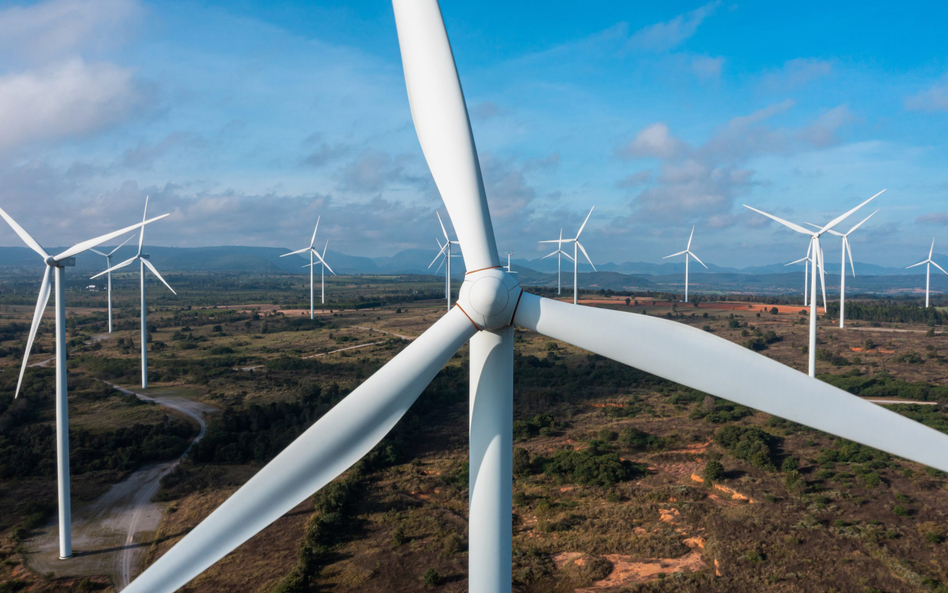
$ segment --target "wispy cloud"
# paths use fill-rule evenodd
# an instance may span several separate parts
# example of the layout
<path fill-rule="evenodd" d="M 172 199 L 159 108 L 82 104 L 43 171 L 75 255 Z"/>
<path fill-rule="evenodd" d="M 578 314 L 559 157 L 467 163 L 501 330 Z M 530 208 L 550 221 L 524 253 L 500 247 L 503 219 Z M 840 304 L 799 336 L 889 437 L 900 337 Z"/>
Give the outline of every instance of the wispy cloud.
<path fill-rule="evenodd" d="M 940 80 L 928 88 L 921 90 L 914 95 L 905 98 L 904 102 L 906 109 L 913 111 L 938 112 L 948 112 L 948 74 Z"/>
<path fill-rule="evenodd" d="M 680 15 L 668 21 L 657 23 L 636 31 L 630 38 L 628 42 L 629 48 L 647 51 L 659 52 L 671 50 L 677 47 L 694 35 L 704 20 L 711 15 L 721 4 L 720 0 L 716 0 L 692 11 Z"/>

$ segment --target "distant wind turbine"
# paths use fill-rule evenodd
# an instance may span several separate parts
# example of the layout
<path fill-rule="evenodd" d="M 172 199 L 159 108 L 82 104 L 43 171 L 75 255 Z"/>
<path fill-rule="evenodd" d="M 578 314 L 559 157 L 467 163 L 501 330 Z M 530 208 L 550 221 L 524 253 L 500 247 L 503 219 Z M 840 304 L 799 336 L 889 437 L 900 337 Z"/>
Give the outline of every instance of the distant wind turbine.
<path fill-rule="evenodd" d="M 428 267 L 429 269 L 437 260 L 443 256 L 442 260 L 435 272 L 435 275 L 442 265 L 446 266 L 445 288 L 448 312 L 451 308 L 451 259 L 459 254 L 453 254 L 452 249 L 453 245 L 459 245 L 458 241 L 450 239 L 439 213 L 440 212 L 436 212 L 437 217 L 446 241 L 443 246 L 438 239 L 439 251 Z"/>
<path fill-rule="evenodd" d="M 112 283 L 111 272 L 109 271 L 107 275 L 108 280 L 107 285 L 108 326 L 108 332 L 112 334 L 113 328 L 112 303 L 111 293 L 112 291 Z M 106 258 L 107 268 L 111 268 L 111 262 L 113 254 L 135 236 L 131 234 L 127 239 L 108 253 L 104 253 L 95 249 L 91 249 L 89 250 Z"/>
<path fill-rule="evenodd" d="M 94 247 L 169 215 L 160 216 L 78 244 L 55 256 L 49 255 L 16 221 L 0 208 L 0 215 L 26 244 L 44 260 L 45 268 L 22 363 L 14 398 L 18 398 L 32 346 L 50 296 L 50 276 L 53 272 L 56 297 L 55 301 L 56 373 L 55 379 L 56 391 L 56 429 L 60 559 L 72 557 L 70 484 L 69 479 L 69 436 L 67 390 L 66 339 L 64 273 L 66 267 L 75 266 L 75 256 Z"/>
<path fill-rule="evenodd" d="M 840 308 L 839 327 L 844 329 L 845 313 L 845 286 L 846 276 L 845 263 L 848 256 L 852 273 L 855 278 L 855 273 L 850 244 L 848 237 L 851 234 L 878 212 L 877 210 L 855 225 L 846 234 L 833 230 L 828 231 L 829 233 L 842 238 L 841 272 L 840 287 Z M 812 223 L 806 223 L 810 226 L 817 228 L 819 227 Z M 824 307 L 826 305 L 824 297 Z"/>
<path fill-rule="evenodd" d="M 666 259 L 678 256 L 685 255 L 685 287 L 684 302 L 688 303 L 689 275 L 689 259 L 693 257 L 695 260 L 707 269 L 707 267 L 690 249 L 695 228 L 694 225 L 686 247 L 686 250 L 666 256 L 662 259 Z"/>
<path fill-rule="evenodd" d="M 820 279 L 824 286 L 824 310 L 825 308 L 825 281 L 822 249 L 820 245 L 820 236 L 834 227 L 886 190 L 884 189 L 847 212 L 837 217 L 824 226 L 815 230 L 810 230 L 804 227 L 751 207 L 745 204 L 744 206 L 749 209 L 765 216 L 797 232 L 807 235 L 811 238 L 811 250 L 813 261 L 810 291 L 810 327 L 808 351 L 808 373 L 810 377 L 815 377 L 816 346 L 817 294 L 816 288 L 817 278 L 817 269 L 819 269 Z"/>
<path fill-rule="evenodd" d="M 557 287 L 558 289 L 556 294 L 561 295 L 561 261 L 564 256 L 571 261 L 574 261 L 573 257 L 562 250 L 563 237 L 563 231 L 561 227 L 559 241 L 556 250 L 541 258 L 541 259 L 545 259 L 554 255 L 557 255 L 557 276 L 558 280 Z"/>
<path fill-rule="evenodd" d="M 805 264 L 803 303 L 804 307 L 808 306 L 809 269 L 812 249 L 812 242 L 808 242 L 808 249 L 805 257 L 799 259 L 785 264 L 785 268 L 787 266 L 803 263 Z"/>
<path fill-rule="evenodd" d="M 906 269 L 908 269 L 919 266 L 923 264 L 927 264 L 926 269 L 926 282 L 925 303 L 925 307 L 929 309 L 930 303 L 929 297 L 930 283 L 930 274 L 931 266 L 933 265 L 944 273 L 948 274 L 942 267 L 932 260 L 934 243 L 934 237 L 933 239 L 929 255 L 927 259 L 907 267 Z"/>
<path fill-rule="evenodd" d="M 588 255 L 585 249 L 579 241 L 579 238 L 587 223 L 593 211 L 595 206 L 592 206 L 586 218 L 579 229 L 575 238 L 563 240 L 561 232 L 561 238 L 557 240 L 549 240 L 539 241 L 539 243 L 556 243 L 560 250 L 564 244 L 572 243 L 574 247 L 574 252 L 572 258 L 574 265 L 574 304 L 578 303 L 578 250 L 581 251 L 594 271 L 598 271 Z"/>
<path fill-rule="evenodd" d="M 140 264 L 141 345 L 142 373 L 142 388 L 148 388 L 147 359 L 147 343 L 148 339 L 145 277 L 145 270 L 146 266 L 175 296 L 176 293 L 165 280 L 149 260 L 149 255 L 143 252 L 143 244 L 144 222 L 147 211 L 149 197 L 146 196 L 143 219 L 143 223 L 140 228 L 138 251 L 136 255 L 92 277 L 93 279 L 129 265 L 138 260 Z"/>
<path fill-rule="evenodd" d="M 308 252 L 310 261 L 308 265 L 302 267 L 310 267 L 310 283 L 311 319 L 314 319 L 315 286 L 314 283 L 314 257 L 322 264 L 321 275 L 321 303 L 325 305 L 325 269 L 328 268 L 331 273 L 335 274 L 325 261 L 324 257 L 328 246 L 328 239 L 321 255 L 314 246 L 320 218 L 318 217 L 311 240 L 310 246 L 279 256 L 284 257 Z"/>

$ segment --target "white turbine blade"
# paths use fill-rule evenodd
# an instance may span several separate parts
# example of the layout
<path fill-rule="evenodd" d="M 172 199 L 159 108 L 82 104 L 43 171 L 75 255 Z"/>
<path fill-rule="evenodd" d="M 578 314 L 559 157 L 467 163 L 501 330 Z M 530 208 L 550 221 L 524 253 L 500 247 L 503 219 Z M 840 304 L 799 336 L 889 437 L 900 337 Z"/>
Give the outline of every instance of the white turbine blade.
<path fill-rule="evenodd" d="M 318 261 L 324 265 L 335 277 L 335 273 L 320 253 L 314 250 L 314 254 Z M 328 246 L 328 241 L 327 244 Z"/>
<path fill-rule="evenodd" d="M 688 253 L 687 250 L 679 252 L 663 257 L 663 259 L 667 259 L 669 258 L 679 256 Z"/>
<path fill-rule="evenodd" d="M 886 190 L 884 189 L 845 213 L 837 217 L 820 229 L 820 233 L 826 232 L 840 222 L 845 219 L 868 203 L 873 200 Z"/>
<path fill-rule="evenodd" d="M 320 219 L 321 216 L 319 216 L 318 215 L 316 224 L 314 228 L 314 232 L 311 239 L 310 248 L 314 246 L 316 234 L 317 234 L 318 226 Z"/>
<path fill-rule="evenodd" d="M 139 576 L 122 593 L 151 593 L 176 591 L 234 549 L 305 500 L 355 463 L 379 443 L 401 418 L 443 366 L 477 331 L 467 316 L 455 307 L 320 419 L 264 467 L 217 509 Z"/>
<path fill-rule="evenodd" d="M 112 250 L 108 255 L 112 255 L 116 252 L 133 238 L 134 238 L 134 235 L 130 235 L 128 238 Z"/>
<path fill-rule="evenodd" d="M 437 0 L 394 0 L 393 7 L 411 111 L 419 141 L 435 182 L 439 190 L 462 246 L 466 269 L 471 271 L 500 266 L 499 259 L 475 145 L 463 93 Z"/>
<path fill-rule="evenodd" d="M 106 254 L 93 248 L 91 248 L 88 250 L 99 255 L 103 256 L 108 257 L 108 254 Z"/>
<path fill-rule="evenodd" d="M 450 242 L 450 239 L 442 220 L 440 216 L 440 213 L 436 211 L 436 214 L 444 235 L 446 239 L 446 241 Z"/>
<path fill-rule="evenodd" d="M 321 255 L 321 259 L 325 264 L 325 257 L 328 246 L 329 239 L 327 239 L 324 245 L 324 247 L 323 251 Z"/>
<path fill-rule="evenodd" d="M 593 206 L 590 210 L 580 228 L 574 240 L 578 240 L 588 221 L 593 211 L 595 206 Z"/>
<path fill-rule="evenodd" d="M 91 279 L 95 279 L 108 273 L 127 266 L 129 265 L 138 259 L 137 255 L 109 268 L 91 277 Z"/>
<path fill-rule="evenodd" d="M 847 236 L 852 233 L 876 214 L 879 210 L 877 209 L 864 219 L 851 228 L 846 234 Z M 838 233 L 833 233 L 836 234 Z"/>
<path fill-rule="evenodd" d="M 45 259 L 49 258 L 49 254 L 11 217 L 0 207 L 0 215 L 11 227 L 20 238 L 35 252 Z"/>
<path fill-rule="evenodd" d="M 689 251 L 688 254 L 692 257 L 705 268 L 708 269 L 708 268 L 694 253 Z"/>
<path fill-rule="evenodd" d="M 927 263 L 931 260 L 924 260 L 913 265 L 907 266 L 906 270 L 907 269 L 913 268 Z"/>
<path fill-rule="evenodd" d="M 540 258 L 541 260 L 546 258 L 551 257 L 558 254 L 558 253 L 562 253 L 558 250 Z"/>
<path fill-rule="evenodd" d="M 161 275 L 149 260 L 144 258 L 140 260 L 144 263 L 144 264 L 174 295 L 178 294 L 170 286 Z"/>
<path fill-rule="evenodd" d="M 930 251 L 928 258 L 930 261 L 933 255 L 933 251 L 934 243 L 935 239 L 933 237 L 933 240 L 931 244 Z"/>
<path fill-rule="evenodd" d="M 819 244 L 819 240 L 817 238 L 817 249 L 814 250 L 817 253 L 821 287 L 824 309 L 824 311 L 827 307 L 825 283 L 824 260 L 824 256 L 822 248 Z"/>
<path fill-rule="evenodd" d="M 569 243 L 575 240 L 571 239 L 567 239 L 565 240 L 559 239 L 557 240 L 546 240 L 538 241 L 538 243 Z"/>
<path fill-rule="evenodd" d="M 141 227 L 139 235 L 138 255 L 141 255 L 143 247 L 143 239 L 144 227 Z M 149 200 L 149 196 L 146 196 L 145 204 L 143 214 L 143 222 L 147 216 L 147 209 Z"/>
<path fill-rule="evenodd" d="M 821 229 L 820 225 L 808 222 L 805 222 L 805 224 L 817 230 Z M 834 230 L 830 230 L 826 232 L 828 232 L 833 235 L 841 237 L 845 236 L 844 234 Z"/>
<path fill-rule="evenodd" d="M 283 254 L 279 257 L 285 257 L 291 255 L 298 254 L 310 251 L 313 247 L 306 247 L 308 248 L 304 248 L 284 254 Z"/>
<path fill-rule="evenodd" d="M 27 342 L 24 356 L 15 393 L 15 399 L 17 398 L 21 387 L 25 371 L 28 365 L 29 355 L 44 312 L 48 302 L 51 290 L 50 281 L 50 276 L 52 269 L 49 265 L 45 265 L 45 270 L 41 285 Z"/>
<path fill-rule="evenodd" d="M 931 264 L 943 272 L 943 273 L 948 274 L 948 271 L 947 271 L 938 264 L 933 261 L 931 261 Z"/>
<path fill-rule="evenodd" d="M 948 436 L 875 404 L 868 402 L 741 346 L 688 325 L 653 317 L 591 307 L 581 307 L 523 293 L 514 320 L 517 325 L 692 388 L 944 471 L 948 470 Z"/>
<path fill-rule="evenodd" d="M 810 231 L 800 226 L 752 207 L 744 204 L 744 207 L 763 215 L 787 227 L 800 233 L 812 236 L 815 231 Z"/>
<path fill-rule="evenodd" d="M 436 269 L 434 273 L 436 275 L 445 264 L 447 260 L 447 259 L 446 255 L 441 261 Z"/>
<path fill-rule="evenodd" d="M 588 255 L 588 254 L 582 244 L 577 241 L 576 240 L 576 244 L 585 257 L 586 257 L 587 261 L 594 271 L 598 271 Z"/>
<path fill-rule="evenodd" d="M 848 257 L 851 267 L 853 277 L 856 277 L 854 266 L 851 249 L 851 245 L 849 244 L 848 237 L 844 236 L 843 239 L 843 247 Z"/>
<path fill-rule="evenodd" d="M 58 262 L 81 253 L 91 248 L 99 245 L 138 228 L 143 228 L 147 225 L 169 216 L 169 214 L 165 214 L 160 216 L 152 218 L 128 227 L 82 242 L 71 247 L 65 251 L 53 257 L 53 259 Z"/>
<path fill-rule="evenodd" d="M 785 264 L 785 267 L 788 266 L 804 262 L 809 260 L 809 255 L 807 256 L 799 259 Z"/>
<path fill-rule="evenodd" d="M 428 267 L 430 270 L 430 268 L 435 262 L 439 260 L 445 252 L 447 245 L 444 245 L 429 265 Z M 439 244 L 440 246 L 440 241 Z M 440 265 L 439 268 L 440 270 Z"/>
<path fill-rule="evenodd" d="M 689 251 L 691 246 L 694 232 L 695 228 L 695 226 L 693 226 L 686 248 L 686 251 Z"/>
<path fill-rule="evenodd" d="M 567 252 L 563 251 L 560 248 L 559 252 L 571 262 L 575 261 L 574 260 L 574 258 L 569 254 Z"/>

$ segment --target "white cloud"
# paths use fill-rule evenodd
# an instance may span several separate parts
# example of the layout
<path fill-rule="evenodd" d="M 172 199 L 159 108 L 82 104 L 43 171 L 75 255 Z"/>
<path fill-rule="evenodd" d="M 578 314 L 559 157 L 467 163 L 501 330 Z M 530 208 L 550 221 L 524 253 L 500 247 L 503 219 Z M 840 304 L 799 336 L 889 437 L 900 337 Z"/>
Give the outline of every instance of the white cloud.
<path fill-rule="evenodd" d="M 916 94 L 906 98 L 904 102 L 906 109 L 913 111 L 940 112 L 948 112 L 948 74 L 942 80 L 928 88 L 920 91 Z"/>
<path fill-rule="evenodd" d="M 722 68 L 724 61 L 724 57 L 719 57 L 699 56 L 691 60 L 691 67 L 693 72 L 699 79 L 706 80 L 715 80 L 720 77 Z"/>
<path fill-rule="evenodd" d="M 618 150 L 619 156 L 625 158 L 661 158 L 666 159 L 675 157 L 685 148 L 685 144 L 673 136 L 666 123 L 655 123 L 641 130 L 632 141 Z"/>
<path fill-rule="evenodd" d="M 131 70 L 107 63 L 88 64 L 78 57 L 57 65 L 36 71 L 0 76 L 0 150 L 47 139 L 81 136 L 121 120 L 143 99 L 132 81 Z"/>
<path fill-rule="evenodd" d="M 833 71 L 833 65 L 829 61 L 811 58 L 797 58 L 786 62 L 779 70 L 767 73 L 762 79 L 762 85 L 768 90 L 778 92 L 785 92 L 798 89 L 817 79 L 831 75 Z"/>
<path fill-rule="evenodd" d="M 715 11 L 720 4 L 720 0 L 716 0 L 690 12 L 680 15 L 669 21 L 657 23 L 646 27 L 634 33 L 629 40 L 629 46 L 636 49 L 659 52 L 666 51 L 673 49 L 694 35 L 702 22 Z"/>

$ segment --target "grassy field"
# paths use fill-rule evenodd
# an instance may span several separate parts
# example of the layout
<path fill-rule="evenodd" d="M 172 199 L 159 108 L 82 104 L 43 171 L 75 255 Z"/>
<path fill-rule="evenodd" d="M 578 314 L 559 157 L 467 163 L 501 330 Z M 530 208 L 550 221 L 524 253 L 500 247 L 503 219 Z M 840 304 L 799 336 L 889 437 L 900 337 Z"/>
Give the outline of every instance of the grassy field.
<path fill-rule="evenodd" d="M 946 477 L 941 473 L 696 392 L 531 333 L 516 332 L 514 546 L 514 581 L 520 591 L 944 591 L 948 585 Z M 182 292 L 177 300 L 150 285 L 150 382 L 155 392 L 169 389 L 224 411 L 209 420 L 207 435 L 158 493 L 167 511 L 143 563 L 156 559 L 304 429 L 444 313 L 440 283 L 402 277 L 333 279 L 329 305 L 310 321 L 307 289 L 301 278 L 214 278 L 193 276 L 168 279 Z M 454 357 L 395 431 L 365 460 L 335 482 L 331 493 L 316 495 L 199 577 L 185 591 L 462 591 L 467 589 L 467 348 Z M 75 504 L 88 504 L 146 460 L 172 459 L 196 429 L 183 416 L 124 397 L 99 381 L 134 387 L 140 376 L 137 292 L 125 286 L 118 291 L 117 331 L 106 339 L 103 295 L 71 293 L 69 317 L 71 429 L 91 445 L 73 463 Z M 846 330 L 821 319 L 818 368 L 821 378 L 864 396 L 938 401 L 939 406 L 893 405 L 893 409 L 947 432 L 948 343 L 939 325 L 850 320 Z M 51 591 L 111 589 L 105 581 L 51 577 L 33 572 L 22 560 L 33 528 L 55 517 L 53 451 L 47 446 L 52 425 L 52 369 L 31 367 L 21 400 L 0 399 L 0 453 L 9 454 L 0 469 L 0 581 Z M 588 293 L 585 305 L 664 317 L 700 328 L 805 371 L 808 317 L 792 304 L 705 301 L 696 306 L 640 295 L 616 296 Z M 12 393 L 32 305 L 9 294 L 0 297 L 0 393 Z M 51 357 L 52 327 L 45 322 L 32 362 Z"/>

